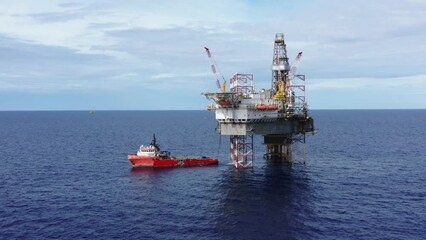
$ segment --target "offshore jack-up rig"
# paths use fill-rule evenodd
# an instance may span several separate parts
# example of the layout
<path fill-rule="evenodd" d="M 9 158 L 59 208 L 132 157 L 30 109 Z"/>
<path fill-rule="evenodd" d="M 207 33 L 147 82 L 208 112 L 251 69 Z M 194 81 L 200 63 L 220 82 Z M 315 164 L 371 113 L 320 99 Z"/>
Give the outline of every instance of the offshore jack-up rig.
<path fill-rule="evenodd" d="M 272 67 L 272 74 L 271 89 L 256 91 L 253 74 L 235 73 L 230 79 L 230 89 L 226 92 L 226 82 L 224 77 L 222 85 L 210 50 L 206 47 L 205 49 L 209 58 L 212 70 L 215 77 L 218 90 L 215 92 L 201 93 L 215 103 L 208 106 L 208 110 L 215 111 L 215 117 L 218 123 L 217 129 L 220 135 L 230 135 L 230 160 L 236 168 L 253 168 L 254 156 L 253 135 L 262 135 L 266 146 L 265 158 L 279 161 L 298 162 L 304 162 L 306 157 L 305 134 L 314 131 L 314 121 L 309 115 L 305 95 L 305 75 L 295 73 L 303 52 L 298 54 L 291 67 L 288 60 L 284 34 L 278 33 L 275 37 Z"/>

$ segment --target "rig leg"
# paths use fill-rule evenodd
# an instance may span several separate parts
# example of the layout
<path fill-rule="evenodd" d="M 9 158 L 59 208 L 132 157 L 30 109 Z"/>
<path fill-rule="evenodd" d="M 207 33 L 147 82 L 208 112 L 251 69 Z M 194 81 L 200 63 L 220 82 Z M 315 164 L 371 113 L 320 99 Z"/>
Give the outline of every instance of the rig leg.
<path fill-rule="evenodd" d="M 265 158 L 268 159 L 278 161 L 284 161 L 292 163 L 305 163 L 306 157 L 306 151 L 305 136 L 304 132 L 299 134 L 277 135 L 264 135 L 264 144 L 266 144 L 266 149 Z"/>
<path fill-rule="evenodd" d="M 253 140 L 253 136 L 252 134 L 248 134 L 246 135 L 231 135 L 230 138 L 230 159 L 235 168 L 251 168 L 253 167 L 254 157 Z"/>
<path fill-rule="evenodd" d="M 272 160 L 281 161 L 286 161 L 291 162 L 291 149 L 292 139 L 290 134 L 288 135 L 265 135 L 264 138 L 264 144 L 266 144 L 266 151 L 265 158 Z"/>
<path fill-rule="evenodd" d="M 297 134 L 293 134 L 292 137 L 292 163 L 306 163 L 306 156 L 307 152 L 306 145 L 306 138 L 305 133 L 301 133 Z"/>

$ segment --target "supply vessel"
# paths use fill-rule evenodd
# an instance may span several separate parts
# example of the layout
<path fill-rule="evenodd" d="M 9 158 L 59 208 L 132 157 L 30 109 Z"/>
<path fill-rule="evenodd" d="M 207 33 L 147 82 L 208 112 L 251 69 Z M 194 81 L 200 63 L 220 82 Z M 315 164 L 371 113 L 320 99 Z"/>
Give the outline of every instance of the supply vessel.
<path fill-rule="evenodd" d="M 214 165 L 219 163 L 218 159 L 213 158 L 204 156 L 198 157 L 171 156 L 169 151 L 161 151 L 159 146 L 156 141 L 155 135 L 154 133 L 152 142 L 147 146 L 141 145 L 136 154 L 129 154 L 128 159 L 131 163 L 133 168 L 142 167 L 174 167 L 193 166 L 197 166 Z"/>

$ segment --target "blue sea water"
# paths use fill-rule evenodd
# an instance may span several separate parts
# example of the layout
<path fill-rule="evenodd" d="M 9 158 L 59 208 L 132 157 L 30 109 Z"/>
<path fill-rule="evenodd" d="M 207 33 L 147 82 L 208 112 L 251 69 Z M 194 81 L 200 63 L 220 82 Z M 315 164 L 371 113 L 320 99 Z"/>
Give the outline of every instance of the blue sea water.
<path fill-rule="evenodd" d="M 425 239 L 426 232 L 426 110 L 319 110 L 311 112 L 319 132 L 307 138 L 308 155 L 306 164 L 280 164 L 267 162 L 261 157 L 265 149 L 259 136 L 255 138 L 256 161 L 254 170 L 236 170 L 228 165 L 229 140 L 225 137 L 220 138 L 215 131 L 216 124 L 212 113 L 205 111 L 99 111 L 91 115 L 87 111 L 29 112 L 0 112 L 0 239 L 241 239 Z M 220 166 L 158 169 L 132 169 L 126 155 L 135 152 L 139 145 L 149 143 L 154 132 L 162 148 L 176 155 L 207 155 L 220 157 Z"/>

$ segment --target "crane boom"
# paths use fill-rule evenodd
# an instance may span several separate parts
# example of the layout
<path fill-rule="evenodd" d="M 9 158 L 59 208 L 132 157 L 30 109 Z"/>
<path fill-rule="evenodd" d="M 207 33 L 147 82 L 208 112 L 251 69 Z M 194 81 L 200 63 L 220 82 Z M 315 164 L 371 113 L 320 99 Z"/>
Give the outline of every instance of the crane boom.
<path fill-rule="evenodd" d="M 299 65 L 301 57 L 302 57 L 302 52 L 299 52 L 297 56 L 291 66 L 289 74 L 289 78 L 290 80 L 293 79 L 296 73 L 298 65 Z"/>
<path fill-rule="evenodd" d="M 209 48 L 205 47 L 204 47 L 208 56 L 210 63 L 213 74 L 216 80 L 216 84 L 219 91 L 220 90 L 222 89 L 221 84 L 219 80 L 219 78 L 218 73 L 217 73 L 215 64 L 210 52 Z M 223 76 L 222 77 L 223 79 Z"/>

